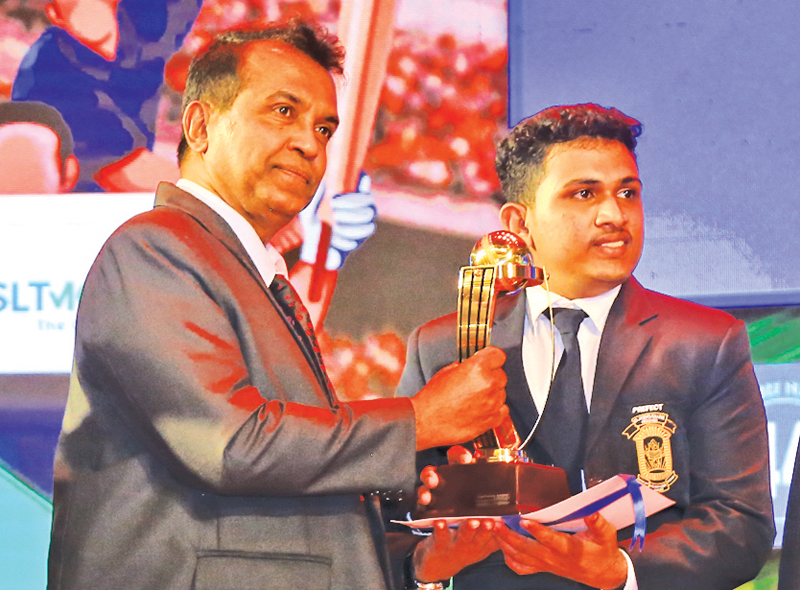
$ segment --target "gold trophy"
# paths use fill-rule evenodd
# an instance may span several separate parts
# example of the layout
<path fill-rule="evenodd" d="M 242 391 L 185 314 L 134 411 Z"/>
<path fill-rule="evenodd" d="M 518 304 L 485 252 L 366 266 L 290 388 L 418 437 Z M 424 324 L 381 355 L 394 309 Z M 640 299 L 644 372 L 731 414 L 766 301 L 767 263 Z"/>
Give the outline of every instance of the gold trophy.
<path fill-rule="evenodd" d="M 529 512 L 554 504 L 570 496 L 565 472 L 559 468 L 535 464 L 529 461 L 521 447 L 523 442 L 509 417 L 497 427 L 479 436 L 473 441 L 475 463 L 438 466 L 439 485 L 431 491 L 433 501 L 419 513 L 418 518 L 433 518 L 455 516 L 492 516 Z M 457 334 L 459 363 L 490 344 L 496 297 L 543 283 L 543 270 L 533 266 L 531 253 L 521 238 L 510 231 L 497 231 L 486 235 L 477 242 L 470 256 L 470 266 L 462 267 L 459 276 L 458 323 Z"/>

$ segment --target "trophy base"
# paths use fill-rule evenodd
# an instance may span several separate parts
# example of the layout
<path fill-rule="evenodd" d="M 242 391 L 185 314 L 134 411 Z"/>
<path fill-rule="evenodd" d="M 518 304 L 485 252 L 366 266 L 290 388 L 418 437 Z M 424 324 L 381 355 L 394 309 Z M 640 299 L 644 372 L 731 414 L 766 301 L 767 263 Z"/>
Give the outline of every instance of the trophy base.
<path fill-rule="evenodd" d="M 570 497 L 566 474 L 561 468 L 525 462 L 499 462 L 479 461 L 475 463 L 444 465 L 437 467 L 439 485 L 431 490 L 432 500 L 428 506 L 419 508 L 416 519 L 479 516 L 499 516 L 532 512 L 559 502 Z"/>

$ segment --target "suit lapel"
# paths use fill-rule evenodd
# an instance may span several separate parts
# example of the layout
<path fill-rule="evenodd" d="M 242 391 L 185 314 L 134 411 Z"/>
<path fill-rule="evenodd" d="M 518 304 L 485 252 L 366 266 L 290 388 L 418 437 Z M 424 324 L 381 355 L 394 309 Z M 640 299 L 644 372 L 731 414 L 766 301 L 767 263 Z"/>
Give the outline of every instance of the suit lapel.
<path fill-rule="evenodd" d="M 618 396 L 636 363 L 652 338 L 649 323 L 657 318 L 658 314 L 651 310 L 647 302 L 646 292 L 632 276 L 623 286 L 610 311 L 601 339 L 591 405 L 586 449 L 593 448 L 599 435 L 603 430 Z"/>
<path fill-rule="evenodd" d="M 317 367 L 321 373 L 325 374 L 325 370 L 321 363 L 321 359 L 305 353 L 301 341 L 303 337 L 289 323 L 286 315 L 277 301 L 242 244 L 228 224 L 215 212 L 205 204 L 188 193 L 171 184 L 162 182 L 157 188 L 155 206 L 164 206 L 178 209 L 192 216 L 228 249 L 242 264 L 261 288 L 271 303 L 278 317 L 282 319 L 287 329 L 293 336 L 304 356 L 312 368 Z M 332 407 L 338 404 L 333 391 L 323 383 L 319 383 Z"/>
<path fill-rule="evenodd" d="M 249 272 L 272 301 L 272 295 L 252 260 L 231 228 L 221 217 L 204 203 L 194 197 L 190 194 L 171 184 L 162 182 L 157 188 L 155 206 L 165 206 L 178 209 L 188 214 L 194 218 L 223 244 L 241 263 Z"/>
<path fill-rule="evenodd" d="M 506 388 L 507 402 L 512 420 L 523 440 L 533 426 L 538 415 L 532 399 L 524 369 L 522 354 L 522 347 L 526 301 L 524 290 L 519 294 L 500 297 L 496 304 L 494 324 L 492 330 L 491 344 L 504 350 L 507 356 L 504 367 L 508 380 Z"/>

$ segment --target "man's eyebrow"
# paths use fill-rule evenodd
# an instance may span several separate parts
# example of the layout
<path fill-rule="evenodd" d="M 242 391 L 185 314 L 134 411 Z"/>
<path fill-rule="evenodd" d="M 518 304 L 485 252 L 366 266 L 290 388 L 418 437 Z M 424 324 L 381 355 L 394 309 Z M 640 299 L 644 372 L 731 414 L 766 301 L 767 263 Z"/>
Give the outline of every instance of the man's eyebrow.
<path fill-rule="evenodd" d="M 600 180 L 592 178 L 577 178 L 571 180 L 564 185 L 565 188 L 576 186 L 597 186 L 603 184 Z M 620 184 L 642 184 L 639 178 L 634 176 L 628 176 L 630 177 L 625 177 L 620 180 Z"/>
<path fill-rule="evenodd" d="M 302 102 L 300 98 L 286 91 L 280 90 L 268 96 L 267 100 L 279 99 L 283 99 L 288 101 L 294 104 L 299 104 Z"/>
<path fill-rule="evenodd" d="M 589 185 L 593 186 L 602 184 L 600 180 L 589 178 L 577 178 L 571 180 L 564 185 L 565 188 L 576 186 L 582 186 Z"/>

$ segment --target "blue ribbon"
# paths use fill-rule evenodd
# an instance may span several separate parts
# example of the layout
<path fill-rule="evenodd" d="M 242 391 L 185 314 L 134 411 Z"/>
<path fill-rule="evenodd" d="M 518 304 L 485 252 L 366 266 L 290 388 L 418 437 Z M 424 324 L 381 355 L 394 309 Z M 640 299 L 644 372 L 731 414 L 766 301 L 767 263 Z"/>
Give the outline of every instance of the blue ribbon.
<path fill-rule="evenodd" d="M 635 522 L 630 548 L 632 550 L 638 541 L 640 552 L 643 547 L 646 531 L 646 512 L 640 484 L 635 477 L 628 475 L 619 475 L 626 481 L 626 487 L 616 491 L 561 518 L 553 521 L 541 523 L 545 526 L 557 525 L 587 517 L 627 495 L 631 496 L 633 502 Z M 531 537 L 530 533 L 521 526 L 522 516 L 518 514 L 514 515 L 503 516 L 502 519 L 509 528 L 520 534 Z"/>
<path fill-rule="evenodd" d="M 633 536 L 631 542 L 630 549 L 632 550 L 638 540 L 639 551 L 642 551 L 645 539 L 646 529 L 646 513 L 645 506 L 641 490 L 641 484 L 636 478 L 630 475 L 621 475 L 625 481 L 633 503 L 635 518 Z"/>

